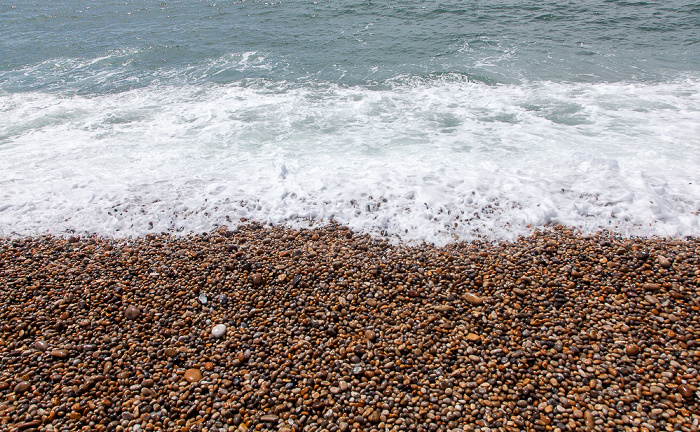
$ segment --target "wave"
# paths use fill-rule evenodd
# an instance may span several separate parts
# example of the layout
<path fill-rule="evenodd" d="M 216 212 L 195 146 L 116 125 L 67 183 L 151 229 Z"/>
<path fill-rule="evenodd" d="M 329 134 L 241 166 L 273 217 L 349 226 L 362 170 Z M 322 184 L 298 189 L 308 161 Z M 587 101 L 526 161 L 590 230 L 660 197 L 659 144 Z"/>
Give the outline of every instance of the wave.
<path fill-rule="evenodd" d="M 700 78 L 692 76 L 665 83 L 559 83 L 544 81 L 497 85 L 466 74 L 449 73 L 402 77 L 367 85 L 249 79 L 230 83 L 155 84 L 115 93 L 83 95 L 32 91 L 0 94 L 0 234 L 87 232 L 110 236 L 127 236 L 166 231 L 185 233 L 240 223 L 241 218 L 276 224 L 306 225 L 334 220 L 357 230 L 409 240 L 439 243 L 485 237 L 508 239 L 542 226 L 562 223 L 587 231 L 607 229 L 628 235 L 697 236 L 700 231 L 700 188 L 697 175 L 700 170 Z M 247 68 L 265 63 L 260 54 L 250 54 Z"/>

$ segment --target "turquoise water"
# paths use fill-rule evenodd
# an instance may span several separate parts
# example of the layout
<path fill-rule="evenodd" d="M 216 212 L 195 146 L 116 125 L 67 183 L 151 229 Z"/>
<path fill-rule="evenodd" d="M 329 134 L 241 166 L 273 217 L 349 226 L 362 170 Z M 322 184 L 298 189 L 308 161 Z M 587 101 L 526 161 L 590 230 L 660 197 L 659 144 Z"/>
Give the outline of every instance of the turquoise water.
<path fill-rule="evenodd" d="M 491 84 L 544 80 L 571 82 L 665 81 L 696 73 L 700 67 L 700 3 L 685 1 L 645 2 L 605 1 L 563 2 L 518 1 L 432 2 L 368 2 L 348 1 L 320 2 L 199 1 L 185 2 L 105 2 L 87 7 L 82 1 L 46 2 L 31 1 L 2 3 L 2 78 L 4 91 L 56 91 L 89 94 L 129 90 L 158 83 L 184 84 L 205 83 L 227 84 L 250 80 L 338 83 L 349 85 L 386 85 L 388 81 L 406 77 L 436 79 L 446 76 Z"/>
<path fill-rule="evenodd" d="M 590 1 L 357 2 L 162 1 L 84 2 L 0 2 L 0 203 L 0 233 L 87 231 L 108 235 L 141 235 L 147 232 L 204 230 L 245 217 L 272 223 L 337 220 L 359 230 L 439 243 L 482 235 L 507 238 L 535 227 L 559 222 L 588 230 L 607 228 L 640 235 L 697 235 L 700 194 L 700 2 L 687 1 L 644 2 Z"/>

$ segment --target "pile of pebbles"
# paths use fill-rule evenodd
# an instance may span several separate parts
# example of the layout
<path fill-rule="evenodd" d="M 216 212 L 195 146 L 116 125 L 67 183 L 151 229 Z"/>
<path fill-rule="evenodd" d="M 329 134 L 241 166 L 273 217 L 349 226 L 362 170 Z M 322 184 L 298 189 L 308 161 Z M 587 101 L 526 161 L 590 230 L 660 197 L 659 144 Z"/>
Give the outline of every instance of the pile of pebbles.
<path fill-rule="evenodd" d="M 559 227 L 508 243 L 456 243 L 445 247 L 398 245 L 359 235 L 337 225 L 305 230 L 249 225 L 186 237 L 151 235 L 137 239 L 26 237 L 0 240 L 0 431 L 46 431 L 232 431 L 239 430 L 344 431 L 374 430 L 452 431 L 697 431 L 700 423 L 698 368 L 700 363 L 700 240 L 627 239 L 604 233 L 585 237 Z"/>

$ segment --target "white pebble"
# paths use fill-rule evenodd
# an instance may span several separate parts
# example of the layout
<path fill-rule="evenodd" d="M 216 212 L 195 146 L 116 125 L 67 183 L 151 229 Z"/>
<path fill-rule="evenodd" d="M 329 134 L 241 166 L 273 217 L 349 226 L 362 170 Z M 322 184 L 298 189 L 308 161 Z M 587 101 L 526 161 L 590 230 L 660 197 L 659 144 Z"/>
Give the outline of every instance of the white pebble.
<path fill-rule="evenodd" d="M 226 325 L 224 324 L 219 324 L 215 326 L 214 326 L 212 330 L 212 334 L 214 337 L 219 338 L 223 336 L 226 332 Z"/>

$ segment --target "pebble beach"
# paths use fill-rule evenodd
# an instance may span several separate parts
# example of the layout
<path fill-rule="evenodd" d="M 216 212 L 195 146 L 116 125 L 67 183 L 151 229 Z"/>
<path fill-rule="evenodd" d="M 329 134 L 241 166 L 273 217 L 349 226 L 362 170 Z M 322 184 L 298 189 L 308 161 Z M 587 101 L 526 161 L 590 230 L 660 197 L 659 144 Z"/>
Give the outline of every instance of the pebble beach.
<path fill-rule="evenodd" d="M 233 431 L 242 430 L 322 431 L 697 431 L 700 427 L 698 367 L 700 358 L 700 239 L 622 238 L 611 234 L 582 235 L 563 228 L 541 231 L 508 243 L 480 241 L 443 246 L 395 244 L 353 232 L 339 225 L 304 230 L 248 224 L 185 237 L 154 235 L 130 239 L 91 237 L 17 237 L 0 239 L 0 409 L 0 431 Z"/>

